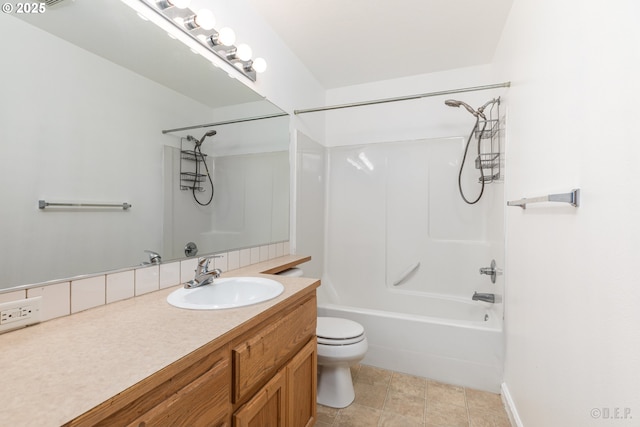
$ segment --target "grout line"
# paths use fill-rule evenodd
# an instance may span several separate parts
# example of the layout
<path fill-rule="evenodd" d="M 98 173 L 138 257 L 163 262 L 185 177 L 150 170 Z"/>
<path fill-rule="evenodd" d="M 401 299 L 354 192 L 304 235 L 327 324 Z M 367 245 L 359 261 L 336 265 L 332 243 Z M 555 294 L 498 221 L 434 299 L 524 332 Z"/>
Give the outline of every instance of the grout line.
<path fill-rule="evenodd" d="M 389 398 L 390 389 L 391 387 L 391 383 L 393 379 L 393 372 L 391 372 L 391 374 L 388 384 L 387 382 L 385 397 L 382 407 L 380 411 L 380 416 L 378 420 L 378 426 L 380 426 L 382 422 L 382 416 L 385 411 L 386 404 Z"/>
<path fill-rule="evenodd" d="M 469 427 L 471 427 L 471 420 L 468 402 L 467 395 L 467 388 L 465 387 L 463 387 L 463 391 L 465 403 L 465 407 L 467 415 L 467 423 Z"/>

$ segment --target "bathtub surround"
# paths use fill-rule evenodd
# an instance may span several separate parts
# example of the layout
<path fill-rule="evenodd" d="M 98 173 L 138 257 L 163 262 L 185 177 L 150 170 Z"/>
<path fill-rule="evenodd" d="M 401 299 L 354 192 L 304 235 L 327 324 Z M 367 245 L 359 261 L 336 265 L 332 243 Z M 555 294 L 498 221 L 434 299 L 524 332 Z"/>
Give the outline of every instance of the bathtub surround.
<path fill-rule="evenodd" d="M 483 199 L 472 208 L 463 203 L 457 191 L 457 174 L 465 139 L 461 137 L 373 143 L 328 148 L 327 221 L 324 285 L 319 290 L 320 315 L 350 318 L 362 324 L 370 332 L 370 348 L 363 363 L 456 384 L 498 392 L 502 381 L 502 305 L 471 301 L 475 291 L 502 295 L 504 285 L 501 275 L 493 284 L 488 276 L 479 274 L 479 269 L 488 265 L 494 257 L 502 264 L 501 219 L 502 182 L 487 185 Z M 478 176 L 474 172 L 465 177 L 465 185 L 473 186 Z"/>

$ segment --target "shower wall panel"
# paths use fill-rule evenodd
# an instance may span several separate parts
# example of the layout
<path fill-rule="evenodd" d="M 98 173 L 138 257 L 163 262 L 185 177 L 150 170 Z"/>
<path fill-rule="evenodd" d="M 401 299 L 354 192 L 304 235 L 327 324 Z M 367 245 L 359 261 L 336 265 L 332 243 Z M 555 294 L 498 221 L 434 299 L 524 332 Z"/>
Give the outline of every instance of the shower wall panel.
<path fill-rule="evenodd" d="M 494 245 L 488 238 L 488 218 L 493 189 L 486 185 L 484 198 L 477 205 L 467 205 L 459 197 L 457 185 L 458 171 L 465 142 L 464 138 L 441 138 L 332 148 L 329 153 L 330 163 L 328 202 L 328 229 L 327 280 L 337 291 L 340 303 L 385 309 L 383 301 L 391 299 L 395 293 L 438 294 L 471 299 L 474 290 L 480 290 L 488 279 L 478 273 L 478 268 L 489 264 Z M 465 186 L 479 190 L 476 171 L 471 163 L 463 176 Z"/>

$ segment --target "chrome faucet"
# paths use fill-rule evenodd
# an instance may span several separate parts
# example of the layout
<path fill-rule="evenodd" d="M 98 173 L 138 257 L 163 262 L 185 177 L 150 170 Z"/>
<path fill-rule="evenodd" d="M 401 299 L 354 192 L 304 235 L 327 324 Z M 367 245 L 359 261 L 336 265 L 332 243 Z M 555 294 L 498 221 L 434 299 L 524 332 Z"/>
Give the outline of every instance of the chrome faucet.
<path fill-rule="evenodd" d="M 472 300 L 477 301 L 482 301 L 491 303 L 495 303 L 495 294 L 489 293 L 482 293 L 474 292 L 473 297 L 472 295 Z"/>
<path fill-rule="evenodd" d="M 143 251 L 149 255 L 149 260 L 148 264 L 160 264 L 161 262 L 161 256 L 156 252 L 149 250 L 145 250 Z M 148 263 L 144 263 L 142 264 L 146 264 Z"/>
<path fill-rule="evenodd" d="M 195 275 L 194 279 L 189 281 L 184 284 L 184 288 L 188 289 L 197 287 L 207 285 L 212 283 L 214 279 L 219 278 L 222 272 L 220 269 L 216 268 L 212 270 L 209 270 L 209 264 L 212 258 L 203 257 L 199 259 L 198 266 L 195 271 Z"/>

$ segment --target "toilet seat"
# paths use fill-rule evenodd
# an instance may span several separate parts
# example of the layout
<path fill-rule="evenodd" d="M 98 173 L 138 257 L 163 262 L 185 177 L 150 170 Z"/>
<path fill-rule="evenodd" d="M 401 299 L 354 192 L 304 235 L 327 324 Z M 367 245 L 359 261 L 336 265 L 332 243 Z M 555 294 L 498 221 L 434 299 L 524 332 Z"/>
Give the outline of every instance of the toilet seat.
<path fill-rule="evenodd" d="M 360 342 L 365 338 L 364 333 L 364 328 L 358 323 L 348 319 L 331 317 L 317 317 L 317 328 L 316 332 L 318 344 L 338 346 L 348 345 Z"/>

